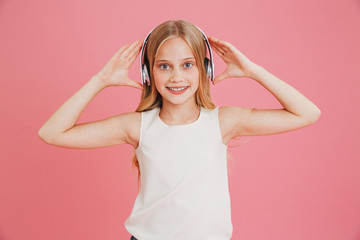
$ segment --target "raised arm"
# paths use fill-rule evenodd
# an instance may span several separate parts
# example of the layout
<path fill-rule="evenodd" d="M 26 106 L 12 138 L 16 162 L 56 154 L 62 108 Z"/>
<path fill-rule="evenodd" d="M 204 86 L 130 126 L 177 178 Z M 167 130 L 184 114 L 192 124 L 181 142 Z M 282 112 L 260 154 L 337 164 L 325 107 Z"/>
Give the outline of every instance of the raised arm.
<path fill-rule="evenodd" d="M 142 41 L 138 41 L 123 46 L 110 60 L 101 71 L 94 76 L 78 91 L 63 104 L 45 123 L 38 132 L 41 139 L 47 143 L 61 147 L 76 148 L 95 148 L 127 143 L 136 147 L 138 141 L 140 117 L 140 113 L 125 113 L 102 120 L 79 124 L 76 123 L 84 109 L 95 96 L 103 89 L 110 86 L 128 86 L 142 89 L 142 85 L 128 78 L 128 71 L 135 59 L 139 53 Z"/>
<path fill-rule="evenodd" d="M 313 123 L 319 118 L 321 112 L 318 107 L 293 87 L 270 73 L 262 67 L 252 62 L 247 58 L 238 50 L 234 46 L 227 42 L 219 40 L 213 37 L 209 37 L 210 44 L 218 55 L 224 60 L 227 65 L 225 71 L 217 76 L 214 80 L 214 84 L 227 78 L 234 78 L 249 77 L 256 81 L 268 90 L 281 104 L 285 108 L 281 109 L 263 109 L 236 107 L 221 107 L 219 115 L 222 131 L 224 143 L 235 137 L 243 135 L 265 135 L 281 133 L 290 131 L 304 127 Z"/>

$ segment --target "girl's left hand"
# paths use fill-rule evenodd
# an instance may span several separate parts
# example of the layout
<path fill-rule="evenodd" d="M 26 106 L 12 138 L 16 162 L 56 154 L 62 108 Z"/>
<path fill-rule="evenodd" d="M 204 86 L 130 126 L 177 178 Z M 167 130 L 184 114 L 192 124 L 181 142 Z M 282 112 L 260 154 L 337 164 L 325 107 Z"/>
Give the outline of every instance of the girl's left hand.
<path fill-rule="evenodd" d="M 227 42 L 219 40 L 213 37 L 208 37 L 211 46 L 215 51 L 224 61 L 227 65 L 225 71 L 215 77 L 213 83 L 214 84 L 227 78 L 238 77 L 250 77 L 251 79 L 252 74 L 258 66 L 258 65 L 252 62 L 244 55 L 237 49 L 231 44 Z"/>

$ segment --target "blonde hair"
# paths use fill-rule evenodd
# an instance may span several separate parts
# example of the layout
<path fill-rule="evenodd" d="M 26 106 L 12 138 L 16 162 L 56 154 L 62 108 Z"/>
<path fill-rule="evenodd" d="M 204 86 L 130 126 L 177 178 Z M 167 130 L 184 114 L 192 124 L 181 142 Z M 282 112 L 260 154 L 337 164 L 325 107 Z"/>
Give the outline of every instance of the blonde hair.
<path fill-rule="evenodd" d="M 185 20 L 169 20 L 156 27 L 151 33 L 147 41 L 144 57 L 148 63 L 148 69 L 150 69 L 150 78 L 151 82 L 150 86 L 144 83 L 144 89 L 143 89 L 140 102 L 135 112 L 141 112 L 151 110 L 158 107 L 162 108 L 162 97 L 157 90 L 154 82 L 153 67 L 159 49 L 166 40 L 177 37 L 181 37 L 190 47 L 195 58 L 199 73 L 199 86 L 195 94 L 196 104 L 200 107 L 211 109 L 215 109 L 215 104 L 212 102 L 210 94 L 210 85 L 206 75 L 205 67 L 199 67 L 204 65 L 204 60 L 206 56 L 206 49 L 207 47 L 202 32 L 193 24 Z M 140 180 L 141 174 L 138 160 L 134 151 L 132 164 L 138 169 L 138 189 L 141 185 Z"/>

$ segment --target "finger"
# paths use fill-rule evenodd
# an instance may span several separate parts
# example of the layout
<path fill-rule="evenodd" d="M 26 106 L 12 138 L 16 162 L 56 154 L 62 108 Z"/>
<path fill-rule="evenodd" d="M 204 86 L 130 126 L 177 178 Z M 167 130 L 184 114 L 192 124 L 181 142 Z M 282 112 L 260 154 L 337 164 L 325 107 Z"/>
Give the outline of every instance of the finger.
<path fill-rule="evenodd" d="M 216 47 L 212 49 L 214 49 L 214 50 L 222 60 L 226 63 L 230 62 L 229 61 L 229 59 L 228 59 L 226 54 L 228 53 L 226 52 L 222 52 L 222 50 Z"/>
<path fill-rule="evenodd" d="M 128 59 L 131 64 L 132 64 L 139 54 L 140 52 L 140 48 L 139 50 L 133 53 L 131 57 L 131 58 Z"/>
<path fill-rule="evenodd" d="M 130 43 L 126 44 L 123 48 L 121 52 L 120 50 L 118 54 L 117 53 L 117 58 L 124 58 L 128 55 L 129 49 L 131 49 L 134 43 Z"/>
<path fill-rule="evenodd" d="M 217 49 L 219 49 L 224 55 L 228 50 L 229 52 L 229 48 L 219 44 L 217 44 L 215 45 Z"/>
<path fill-rule="evenodd" d="M 141 49 L 141 46 L 140 45 L 126 58 L 128 59 L 126 59 L 129 65 L 132 65 L 135 60 L 139 54 Z"/>
<path fill-rule="evenodd" d="M 143 85 L 138 82 L 134 81 L 135 80 L 130 80 L 127 85 L 131 87 L 137 88 L 142 90 L 143 89 Z"/>
<path fill-rule="evenodd" d="M 236 48 L 233 45 L 225 41 L 223 41 L 213 37 L 211 37 L 210 43 L 211 43 L 215 45 L 219 48 L 220 48 L 224 51 L 234 50 Z"/>
<path fill-rule="evenodd" d="M 120 48 L 116 54 L 115 54 L 114 58 L 116 58 L 122 54 L 125 50 L 125 49 L 129 47 L 130 44 L 128 43 L 126 44 Z"/>
<path fill-rule="evenodd" d="M 228 47 L 232 46 L 231 44 L 225 41 L 220 40 L 214 37 L 210 37 L 211 40 L 209 40 L 216 44 L 221 46 Z"/>
<path fill-rule="evenodd" d="M 210 37 L 209 39 L 210 43 L 214 45 L 221 46 L 222 45 L 219 39 L 218 39 L 214 37 Z"/>
<path fill-rule="evenodd" d="M 111 58 L 106 64 L 104 68 L 106 68 L 115 63 L 119 57 L 125 50 L 130 44 L 129 43 L 124 45 L 115 53 L 115 55 L 111 57 Z"/>
<path fill-rule="evenodd" d="M 132 52 L 135 48 L 135 47 L 139 45 L 140 41 L 138 40 L 134 42 L 123 52 L 122 57 L 127 58 Z"/>
<path fill-rule="evenodd" d="M 212 47 L 219 56 L 221 56 L 225 54 L 225 53 L 221 48 L 220 50 L 217 46 L 213 45 Z"/>
<path fill-rule="evenodd" d="M 224 71 L 224 72 L 218 75 L 214 78 L 213 84 L 215 84 L 229 77 L 228 76 L 228 75 L 226 71 Z"/>
<path fill-rule="evenodd" d="M 138 55 L 140 53 L 141 47 L 142 46 L 141 41 L 135 46 L 136 47 L 132 50 L 134 51 L 131 51 L 127 57 L 129 60 L 130 61 L 134 61 L 131 59 L 135 59 Z"/>
<path fill-rule="evenodd" d="M 226 53 L 226 49 L 222 48 L 221 46 L 211 42 L 210 44 L 212 48 L 216 49 L 217 51 L 223 55 Z"/>
<path fill-rule="evenodd" d="M 213 39 L 213 37 L 208 38 L 212 40 L 208 41 L 210 42 L 211 47 L 217 49 L 218 51 L 223 53 L 224 51 L 225 50 L 221 48 L 219 44 L 216 43 Z"/>

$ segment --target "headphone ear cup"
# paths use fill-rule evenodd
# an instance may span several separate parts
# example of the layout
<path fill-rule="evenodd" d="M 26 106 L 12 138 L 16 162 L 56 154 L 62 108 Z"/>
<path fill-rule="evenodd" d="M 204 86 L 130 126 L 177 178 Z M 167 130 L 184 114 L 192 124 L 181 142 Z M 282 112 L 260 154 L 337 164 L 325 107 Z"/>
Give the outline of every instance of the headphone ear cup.
<path fill-rule="evenodd" d="M 149 87 L 150 83 L 150 78 L 146 64 L 143 64 L 142 68 L 142 72 L 143 84 L 145 84 L 145 81 Z"/>
<path fill-rule="evenodd" d="M 211 75 L 212 70 L 211 67 L 211 63 L 209 59 L 207 58 L 205 58 L 204 61 L 204 65 L 206 74 L 206 78 L 209 79 L 210 79 L 212 74 Z"/>

